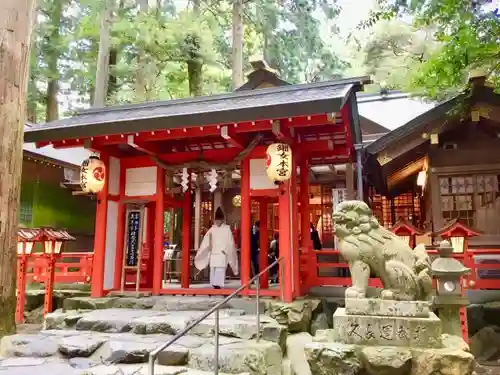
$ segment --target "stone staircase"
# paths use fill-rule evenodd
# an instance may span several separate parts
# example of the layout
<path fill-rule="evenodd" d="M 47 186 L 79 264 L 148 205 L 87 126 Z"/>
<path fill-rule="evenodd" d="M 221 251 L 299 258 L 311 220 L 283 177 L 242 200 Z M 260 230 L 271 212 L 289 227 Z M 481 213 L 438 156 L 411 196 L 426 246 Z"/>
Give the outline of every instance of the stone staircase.
<path fill-rule="evenodd" d="M 139 298 L 117 297 L 94 299 L 84 297 L 67 299 L 64 304 L 65 310 L 59 310 L 46 317 L 43 331 L 32 334 L 19 334 L 2 338 L 0 345 L 0 375 L 146 375 L 149 352 L 167 341 L 221 300 L 217 297 L 172 297 Z M 219 373 L 236 374 L 249 373 L 257 375 L 281 375 L 288 327 L 261 313 L 261 339 L 257 341 L 256 305 L 255 300 L 235 298 L 220 310 Z M 175 344 L 161 352 L 157 359 L 154 375 L 201 375 L 214 373 L 214 335 L 215 317 L 211 316 L 198 325 L 187 335 L 178 340 Z"/>

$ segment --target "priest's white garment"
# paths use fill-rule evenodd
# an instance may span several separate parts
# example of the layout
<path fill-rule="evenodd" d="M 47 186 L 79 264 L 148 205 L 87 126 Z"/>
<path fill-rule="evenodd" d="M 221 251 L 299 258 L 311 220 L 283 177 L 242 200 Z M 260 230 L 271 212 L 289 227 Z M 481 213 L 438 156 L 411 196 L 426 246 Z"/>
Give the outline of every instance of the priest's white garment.
<path fill-rule="evenodd" d="M 219 226 L 213 225 L 205 235 L 195 257 L 194 263 L 197 270 L 202 270 L 209 266 L 211 267 L 210 278 L 211 285 L 223 287 L 224 286 L 226 270 L 228 263 L 236 276 L 239 271 L 238 262 L 238 258 L 233 236 L 230 228 L 226 223 Z"/>

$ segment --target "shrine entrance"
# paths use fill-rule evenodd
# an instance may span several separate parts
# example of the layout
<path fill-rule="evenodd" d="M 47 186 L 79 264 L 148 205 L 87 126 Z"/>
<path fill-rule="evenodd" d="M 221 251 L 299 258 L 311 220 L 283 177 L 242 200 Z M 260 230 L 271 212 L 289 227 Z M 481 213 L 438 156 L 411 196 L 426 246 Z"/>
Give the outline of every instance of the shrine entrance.
<path fill-rule="evenodd" d="M 257 291 L 251 285 L 251 250 L 252 202 L 258 205 L 261 228 L 272 228 L 261 232 L 260 270 L 268 263 L 269 243 L 276 230 L 279 234 L 280 277 L 277 289 L 269 283 L 269 273 L 260 280 L 261 296 L 274 296 L 289 301 L 308 292 L 311 285 L 311 264 L 310 218 L 299 221 L 299 210 L 306 219 L 309 213 L 309 171 L 314 166 L 353 163 L 355 152 L 361 161 L 361 147 L 354 149 L 353 144 L 362 144 L 355 95 L 369 79 L 362 77 L 320 83 L 280 87 L 163 102 L 135 104 L 88 110 L 70 119 L 65 119 L 40 127 L 33 127 L 25 132 L 25 141 L 56 148 L 86 147 L 99 155 L 99 164 L 106 172 L 97 194 L 96 226 L 91 296 L 100 297 L 112 291 L 130 290 L 147 291 L 154 294 L 230 295 L 238 285 L 249 286 L 240 293 L 253 296 Z M 240 265 L 240 276 L 228 281 L 224 289 L 215 289 L 203 282 L 204 274 L 194 270 L 192 261 L 203 231 L 211 223 L 202 219 L 204 195 L 211 194 L 212 209 L 221 205 L 226 214 L 231 203 L 228 187 L 232 184 L 241 197 L 239 215 L 227 216 L 228 223 L 238 234 Z M 288 153 L 285 171 L 284 157 L 277 153 L 271 158 L 266 154 L 272 150 Z M 270 177 L 274 162 L 284 166 Z M 275 178 L 286 173 L 286 179 Z"/>

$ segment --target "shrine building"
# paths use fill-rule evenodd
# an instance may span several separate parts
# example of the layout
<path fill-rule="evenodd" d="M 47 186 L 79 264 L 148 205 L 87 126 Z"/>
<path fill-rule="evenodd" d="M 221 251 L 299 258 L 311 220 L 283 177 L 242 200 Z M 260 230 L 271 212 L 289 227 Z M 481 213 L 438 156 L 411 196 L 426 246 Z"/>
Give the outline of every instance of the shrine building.
<path fill-rule="evenodd" d="M 330 236 L 321 233 L 324 244 L 332 248 L 334 240 L 331 227 L 331 192 L 322 195 L 322 184 L 313 183 L 322 174 L 343 175 L 351 193 L 362 184 L 362 167 L 363 144 L 356 94 L 370 81 L 367 76 L 308 84 L 288 85 L 278 79 L 273 84 L 265 84 L 263 77 L 272 75 L 264 62 L 257 62 L 247 84 L 231 94 L 95 108 L 82 111 L 73 117 L 29 128 L 25 133 L 25 142 L 33 142 L 38 147 L 50 146 L 56 149 L 86 148 L 97 155 L 86 160 L 82 168 L 82 188 L 90 194 L 96 193 L 97 203 L 92 282 L 92 297 L 101 297 L 111 292 L 136 291 L 154 294 L 228 295 L 251 279 L 251 227 L 256 220 L 260 220 L 260 269 L 267 267 L 269 242 L 279 232 L 279 283 L 272 283 L 267 272 L 260 280 L 260 294 L 280 298 L 288 302 L 307 293 L 312 286 L 310 263 L 312 257 L 311 224 L 328 229 Z M 216 207 L 221 207 L 226 215 L 226 222 L 233 228 L 240 259 L 240 274 L 236 277 L 229 272 L 225 289 L 213 289 L 207 282 L 207 273 L 197 271 L 192 264 L 194 255 L 206 230 L 210 227 Z M 255 295 L 254 285 L 242 291 L 242 295 Z M 363 200 L 363 189 L 357 189 L 357 197 Z M 330 211 L 325 211 L 325 197 L 330 203 Z"/>

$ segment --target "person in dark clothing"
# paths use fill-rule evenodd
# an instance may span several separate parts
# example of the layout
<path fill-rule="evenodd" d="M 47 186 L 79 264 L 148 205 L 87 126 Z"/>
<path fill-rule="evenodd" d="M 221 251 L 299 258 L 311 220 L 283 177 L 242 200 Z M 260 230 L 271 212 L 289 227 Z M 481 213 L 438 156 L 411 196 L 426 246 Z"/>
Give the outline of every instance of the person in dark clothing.
<path fill-rule="evenodd" d="M 320 240 L 318 231 L 317 230 L 313 224 L 314 223 L 310 223 L 310 228 L 311 242 L 312 240 L 314 250 L 321 250 L 322 246 L 321 240 Z"/>
<path fill-rule="evenodd" d="M 273 241 L 271 242 L 270 247 L 270 251 L 268 256 L 268 260 L 269 264 L 271 264 L 276 261 L 279 257 L 279 233 L 275 232 Z M 278 283 L 279 279 L 279 264 L 276 264 L 271 268 L 270 273 L 270 277 L 273 283 Z"/>
<path fill-rule="evenodd" d="M 250 250 L 251 256 L 252 276 L 258 275 L 259 271 L 259 260 L 260 238 L 260 221 L 256 221 L 251 229 L 251 246 Z"/>

